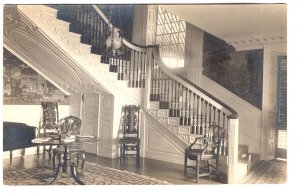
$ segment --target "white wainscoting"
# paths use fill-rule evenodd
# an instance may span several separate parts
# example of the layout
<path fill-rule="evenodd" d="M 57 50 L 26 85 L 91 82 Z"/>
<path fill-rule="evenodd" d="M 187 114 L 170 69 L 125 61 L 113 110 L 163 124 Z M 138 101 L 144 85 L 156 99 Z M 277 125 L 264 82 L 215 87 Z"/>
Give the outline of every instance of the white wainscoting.
<path fill-rule="evenodd" d="M 14 122 L 24 123 L 30 126 L 33 126 L 38 127 L 41 116 L 41 106 L 39 105 L 3 105 L 3 111 L 2 113 L 3 121 Z M 60 105 L 58 106 L 59 114 L 59 118 L 62 118 L 69 115 L 69 105 Z M 36 153 L 36 147 L 29 147 L 31 148 L 26 148 L 25 153 L 25 155 L 34 154 Z M 21 150 L 14 150 L 13 153 L 13 157 L 16 157 L 21 155 Z M 8 152 L 3 152 L 3 155 L 2 155 L 4 159 L 9 158 L 9 152 L 7 151 Z M 1 135 L 3 135 L 3 131 L 2 130 Z"/>

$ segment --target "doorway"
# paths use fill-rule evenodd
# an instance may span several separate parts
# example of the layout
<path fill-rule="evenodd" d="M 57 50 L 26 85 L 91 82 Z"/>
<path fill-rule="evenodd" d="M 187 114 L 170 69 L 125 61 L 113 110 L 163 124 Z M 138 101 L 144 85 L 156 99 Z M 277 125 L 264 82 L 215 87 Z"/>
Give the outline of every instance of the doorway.
<path fill-rule="evenodd" d="M 84 134 L 89 135 L 96 136 L 94 137 L 99 137 L 99 109 L 100 101 L 99 94 L 91 93 L 83 93 L 85 94 L 81 94 L 81 98 L 82 106 L 81 113 L 82 123 L 81 130 Z M 97 154 L 98 149 L 98 145 L 96 144 L 85 144 L 84 147 L 86 151 L 90 153 Z"/>
<path fill-rule="evenodd" d="M 276 146 L 275 157 L 279 159 L 287 159 L 287 56 L 278 56 L 277 61 L 278 67 L 277 78 L 277 103 L 276 122 Z"/>

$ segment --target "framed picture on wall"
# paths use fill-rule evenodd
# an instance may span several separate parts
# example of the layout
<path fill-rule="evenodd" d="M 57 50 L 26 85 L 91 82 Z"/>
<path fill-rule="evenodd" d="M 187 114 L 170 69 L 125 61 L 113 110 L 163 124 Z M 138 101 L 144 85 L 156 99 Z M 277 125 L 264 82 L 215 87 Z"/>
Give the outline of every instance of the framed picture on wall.
<path fill-rule="evenodd" d="M 3 51 L 3 104 L 11 104 L 22 105 L 39 104 L 43 101 L 54 101 L 60 104 L 64 105 L 68 105 L 70 101 L 69 96 L 65 94 L 50 82 L 43 77 L 30 67 L 4 48 Z"/>

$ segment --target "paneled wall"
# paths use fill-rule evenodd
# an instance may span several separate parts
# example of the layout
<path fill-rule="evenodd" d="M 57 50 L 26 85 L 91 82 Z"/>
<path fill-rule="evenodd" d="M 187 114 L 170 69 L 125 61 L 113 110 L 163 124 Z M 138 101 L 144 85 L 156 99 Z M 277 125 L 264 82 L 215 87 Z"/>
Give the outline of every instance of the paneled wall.
<path fill-rule="evenodd" d="M 181 140 L 173 133 L 164 126 L 157 122 L 157 119 L 153 118 L 149 113 L 142 112 L 142 125 L 143 129 L 141 133 L 142 142 L 142 146 L 144 146 L 142 156 L 155 159 L 174 163 L 181 164 L 183 163 L 184 148 L 186 147 L 186 144 Z"/>

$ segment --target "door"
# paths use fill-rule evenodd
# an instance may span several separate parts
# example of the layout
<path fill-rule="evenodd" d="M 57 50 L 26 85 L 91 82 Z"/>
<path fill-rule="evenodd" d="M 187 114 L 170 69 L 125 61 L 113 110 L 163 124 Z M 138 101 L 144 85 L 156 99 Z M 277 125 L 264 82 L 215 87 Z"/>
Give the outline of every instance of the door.
<path fill-rule="evenodd" d="M 276 123 L 276 148 L 275 152 L 276 158 L 285 159 L 287 158 L 287 56 L 278 56 L 277 63 L 278 63 L 277 90 L 277 102 Z"/>
<path fill-rule="evenodd" d="M 81 113 L 82 125 L 81 130 L 82 134 L 88 135 L 92 135 L 96 137 L 99 137 L 98 133 L 99 131 L 99 107 L 100 103 L 99 94 L 89 93 L 85 93 L 81 95 L 82 106 Z M 98 144 L 94 143 L 86 143 L 84 146 L 86 152 L 90 153 L 97 154 L 98 146 Z"/>

